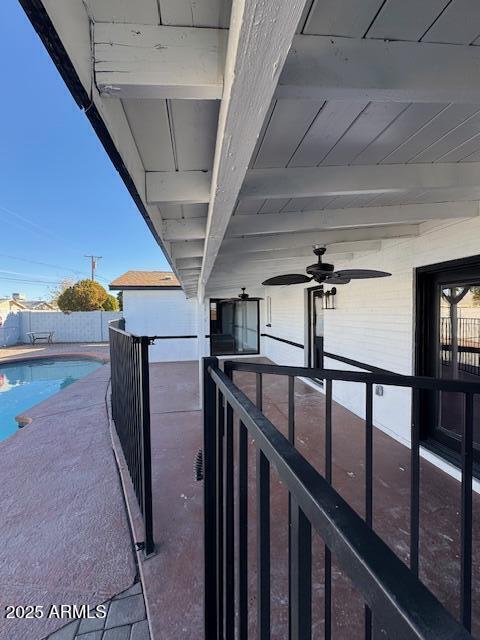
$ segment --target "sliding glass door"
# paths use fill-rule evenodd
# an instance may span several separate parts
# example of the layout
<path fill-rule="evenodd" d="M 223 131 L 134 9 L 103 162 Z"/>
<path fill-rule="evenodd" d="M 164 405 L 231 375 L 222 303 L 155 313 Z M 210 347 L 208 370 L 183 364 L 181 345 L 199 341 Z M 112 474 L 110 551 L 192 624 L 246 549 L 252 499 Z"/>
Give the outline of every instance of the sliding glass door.
<path fill-rule="evenodd" d="M 259 300 L 210 300 L 210 333 L 211 355 L 243 355 L 259 353 Z"/>

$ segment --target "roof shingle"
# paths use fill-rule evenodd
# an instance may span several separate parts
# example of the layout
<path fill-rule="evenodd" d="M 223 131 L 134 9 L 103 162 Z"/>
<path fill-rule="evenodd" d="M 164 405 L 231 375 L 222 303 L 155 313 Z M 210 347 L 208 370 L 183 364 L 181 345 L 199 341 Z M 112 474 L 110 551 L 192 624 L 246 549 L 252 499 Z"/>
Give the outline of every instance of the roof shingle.
<path fill-rule="evenodd" d="M 120 289 L 118 290 L 127 289 L 157 288 L 172 287 L 180 287 L 180 284 L 173 272 L 151 271 L 128 271 L 111 282 L 109 286 L 110 290 Z"/>

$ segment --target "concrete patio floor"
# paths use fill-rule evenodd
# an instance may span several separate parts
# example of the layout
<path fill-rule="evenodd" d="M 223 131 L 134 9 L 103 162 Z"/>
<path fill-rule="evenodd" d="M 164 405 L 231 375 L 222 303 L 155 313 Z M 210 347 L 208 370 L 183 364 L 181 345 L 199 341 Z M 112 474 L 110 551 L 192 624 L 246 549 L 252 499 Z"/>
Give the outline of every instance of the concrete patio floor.
<path fill-rule="evenodd" d="M 99 605 L 132 586 L 138 575 L 121 485 L 113 454 L 105 399 L 110 373 L 106 365 L 25 412 L 33 422 L 0 443 L 2 478 L 0 485 L 0 502 L 3 508 L 0 523 L 0 640 L 39 640 L 68 623 L 68 619 L 47 618 L 15 620 L 3 618 L 6 605 L 40 605 L 47 611 L 52 604 Z M 108 345 L 52 345 L 47 348 L 29 348 L 1 349 L 0 357 L 26 355 L 52 355 L 58 353 L 93 353 L 107 355 Z"/>
<path fill-rule="evenodd" d="M 157 554 L 141 562 L 147 607 L 155 640 L 179 638 L 203 638 L 203 557 L 202 484 L 193 480 L 193 464 L 195 453 L 202 444 L 202 416 L 198 408 L 198 364 L 194 362 L 151 364 L 152 452 L 155 538 L 157 545 Z M 420 538 L 421 578 L 451 612 L 458 617 L 460 585 L 460 484 L 427 461 L 421 460 L 421 533 Z M 410 473 L 409 450 L 379 430 L 374 429 L 374 529 L 405 562 L 409 560 L 409 505 Z M 364 509 L 364 424 L 362 420 L 334 402 L 333 419 L 333 485 L 360 515 Z M 272 639 L 288 638 L 287 492 L 271 470 Z M 295 387 L 297 448 L 321 473 L 324 468 L 324 395 L 296 379 Z M 349 640 L 363 634 L 363 603 L 339 568 L 333 565 L 334 637 Z M 255 633 L 255 587 L 256 545 L 254 445 L 249 442 L 249 599 L 251 604 L 250 633 Z M 277 428 L 286 434 L 287 422 L 287 379 L 264 375 L 264 411 Z M 323 638 L 323 547 L 318 536 L 314 535 L 313 580 L 313 638 Z M 474 635 L 480 633 L 480 556 L 479 495 L 474 495 L 474 584 L 473 599 Z M 237 373 L 234 380 L 253 400 L 255 379 L 253 374 Z"/>

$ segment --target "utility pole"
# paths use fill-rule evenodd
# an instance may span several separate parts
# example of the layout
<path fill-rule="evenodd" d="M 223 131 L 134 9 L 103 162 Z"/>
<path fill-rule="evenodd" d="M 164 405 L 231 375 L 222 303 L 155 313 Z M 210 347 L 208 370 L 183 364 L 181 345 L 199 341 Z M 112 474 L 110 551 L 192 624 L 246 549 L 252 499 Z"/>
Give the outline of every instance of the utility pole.
<path fill-rule="evenodd" d="M 95 272 L 97 265 L 97 261 L 103 257 L 101 256 L 89 255 L 85 255 L 86 258 L 90 258 L 91 262 L 91 278 L 93 282 L 95 279 Z"/>

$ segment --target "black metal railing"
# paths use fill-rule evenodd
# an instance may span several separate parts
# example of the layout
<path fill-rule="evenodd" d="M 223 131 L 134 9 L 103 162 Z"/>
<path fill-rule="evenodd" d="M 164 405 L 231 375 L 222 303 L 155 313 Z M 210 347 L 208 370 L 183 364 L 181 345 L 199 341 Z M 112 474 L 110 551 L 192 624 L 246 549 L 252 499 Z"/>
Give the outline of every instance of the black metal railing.
<path fill-rule="evenodd" d="M 472 505 L 473 399 L 480 391 L 480 384 L 389 374 L 328 370 L 226 361 L 222 372 L 216 358 L 205 358 L 204 362 L 205 572 L 205 638 L 247 640 L 249 620 L 254 616 L 249 599 L 248 522 L 248 438 L 253 439 L 256 458 L 256 576 L 257 588 L 256 637 L 260 640 L 271 639 L 270 584 L 270 467 L 274 466 L 289 495 L 289 638 L 310 640 L 312 633 L 312 528 L 320 535 L 325 546 L 324 583 L 324 637 L 330 640 L 332 632 L 332 555 L 365 601 L 365 638 L 386 637 L 408 639 L 470 638 L 472 607 Z M 465 413 L 461 463 L 461 562 L 460 625 L 418 578 L 419 560 L 420 453 L 419 440 L 418 395 L 422 390 L 464 393 Z M 414 407 L 411 433 L 410 569 L 373 530 L 373 384 L 412 389 Z M 365 385 L 365 519 L 361 518 L 332 487 L 332 389 L 334 381 L 356 382 Z M 325 476 L 321 475 L 295 448 L 295 405 L 294 382 L 296 377 L 325 380 Z M 281 434 L 262 412 L 263 374 L 283 375 L 288 377 L 288 438 Z M 256 403 L 252 402 L 233 382 L 234 371 L 253 372 L 256 376 Z M 234 437 L 238 441 L 234 454 Z"/>
<path fill-rule="evenodd" d="M 111 398 L 112 416 L 143 518 L 145 537 L 143 544 L 145 554 L 149 555 L 154 552 L 152 508 L 152 487 L 149 388 L 149 370 L 148 349 L 150 338 L 143 336 L 135 336 L 120 328 L 110 322 L 109 330 L 111 373 Z"/>
<path fill-rule="evenodd" d="M 452 343 L 452 320 L 448 317 L 441 317 L 441 352 L 442 364 L 447 366 L 452 364 L 453 349 L 456 348 L 456 357 L 458 364 L 458 370 L 473 375 L 480 375 L 480 318 L 458 318 L 457 323 L 457 329 L 455 337 L 456 347 Z"/>

